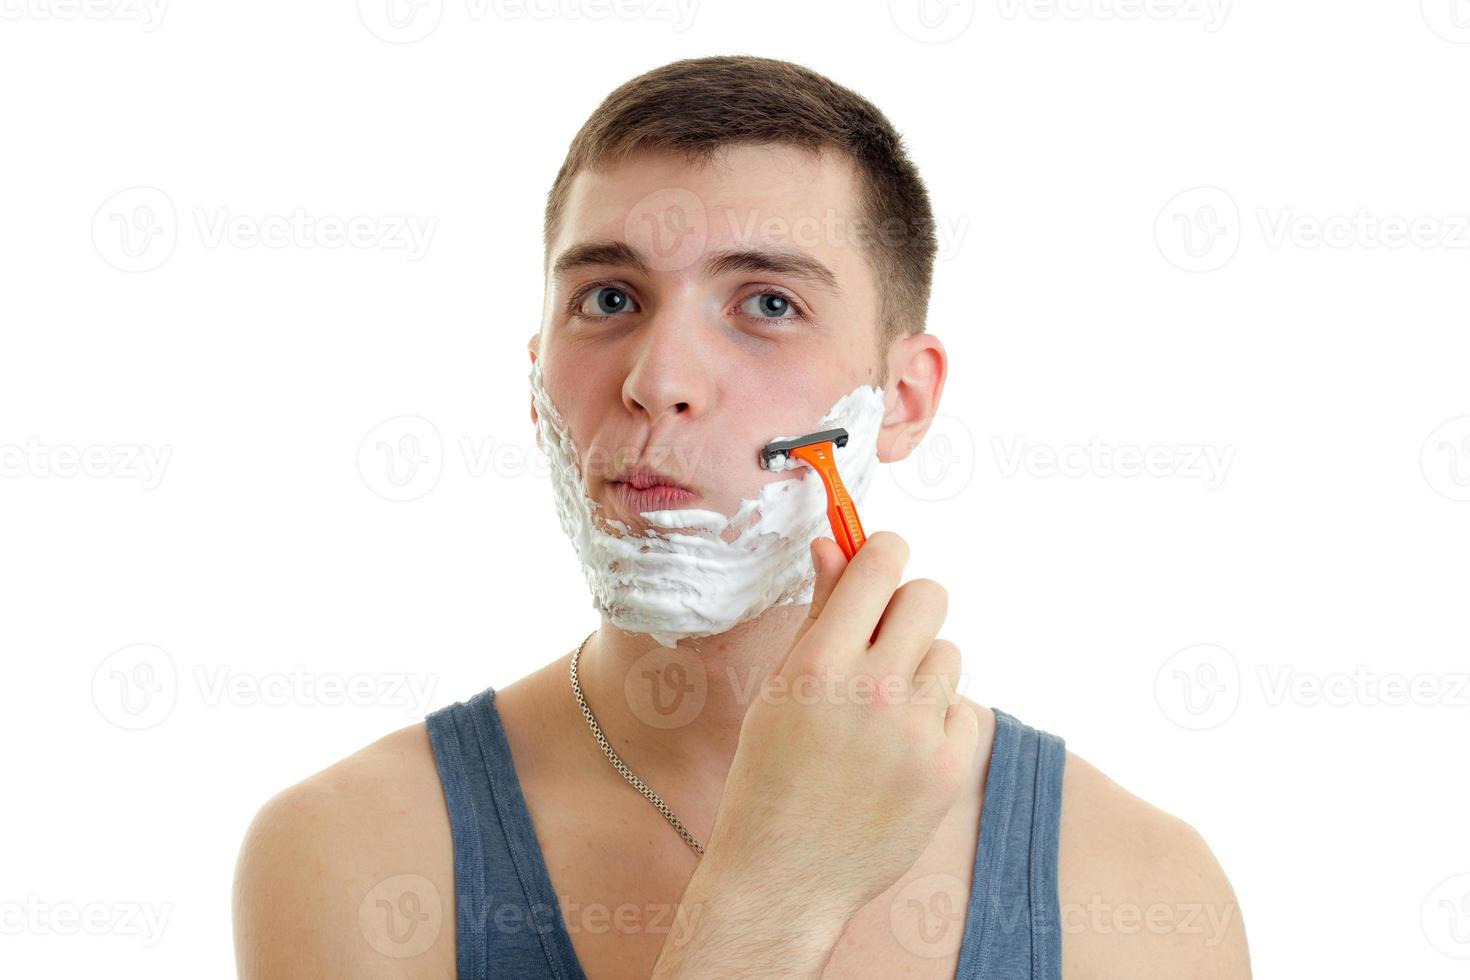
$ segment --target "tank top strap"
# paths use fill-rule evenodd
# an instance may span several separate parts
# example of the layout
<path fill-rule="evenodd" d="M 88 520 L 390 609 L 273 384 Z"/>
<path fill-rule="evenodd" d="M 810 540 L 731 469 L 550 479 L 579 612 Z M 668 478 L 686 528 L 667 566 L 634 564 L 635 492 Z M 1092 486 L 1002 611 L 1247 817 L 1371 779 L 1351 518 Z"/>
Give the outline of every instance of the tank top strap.
<path fill-rule="evenodd" d="M 510 976 L 523 980 L 587 980 L 575 954 L 513 762 L 510 746 L 494 702 L 493 687 L 427 715 L 426 723 L 448 809 L 454 852 L 457 975 L 465 980 Z M 978 849 L 955 980 L 1061 980 L 1061 933 L 1057 883 L 1058 837 L 1065 749 L 1061 738 L 1032 728 L 996 708 L 996 728 L 985 789 Z"/>
<path fill-rule="evenodd" d="M 970 905 L 961 944 L 956 980 L 1061 980 L 1061 925 L 1057 875 L 1062 784 L 1066 753 L 1062 738 L 1028 726 L 1000 709 L 994 709 L 996 728 L 987 778 Z"/>
<path fill-rule="evenodd" d="M 467 700 L 436 710 L 425 719 L 449 814 L 454 854 L 457 975 L 463 980 L 481 980 L 504 976 L 536 980 L 585 980 L 562 915 L 512 759 L 510 746 L 494 702 L 493 686 Z"/>

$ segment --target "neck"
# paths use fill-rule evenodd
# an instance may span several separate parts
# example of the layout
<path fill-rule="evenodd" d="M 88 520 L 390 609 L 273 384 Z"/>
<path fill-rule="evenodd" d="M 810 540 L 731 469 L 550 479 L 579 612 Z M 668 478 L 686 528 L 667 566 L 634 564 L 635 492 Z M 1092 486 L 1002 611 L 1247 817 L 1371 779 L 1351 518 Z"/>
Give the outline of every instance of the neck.
<path fill-rule="evenodd" d="M 604 622 L 587 641 L 578 660 L 578 681 L 588 706 L 613 749 L 631 770 L 659 793 L 676 788 L 717 801 L 738 744 L 742 719 L 760 690 L 761 683 L 787 654 L 796 630 L 809 612 L 809 605 L 777 606 L 723 634 L 679 641 L 675 648 L 663 647 L 646 634 L 628 632 Z"/>

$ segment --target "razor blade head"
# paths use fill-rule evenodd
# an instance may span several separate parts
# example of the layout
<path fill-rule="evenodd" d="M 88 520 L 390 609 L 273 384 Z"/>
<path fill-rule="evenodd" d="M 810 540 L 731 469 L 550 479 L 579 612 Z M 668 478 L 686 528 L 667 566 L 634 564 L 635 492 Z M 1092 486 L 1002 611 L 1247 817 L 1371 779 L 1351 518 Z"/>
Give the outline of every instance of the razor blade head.
<path fill-rule="evenodd" d="M 772 469 L 772 464 L 788 457 L 792 450 L 806 446 L 830 441 L 837 447 L 844 447 L 848 441 L 848 431 L 844 428 L 835 428 L 792 439 L 772 441 L 760 450 L 760 460 L 763 468 Z"/>

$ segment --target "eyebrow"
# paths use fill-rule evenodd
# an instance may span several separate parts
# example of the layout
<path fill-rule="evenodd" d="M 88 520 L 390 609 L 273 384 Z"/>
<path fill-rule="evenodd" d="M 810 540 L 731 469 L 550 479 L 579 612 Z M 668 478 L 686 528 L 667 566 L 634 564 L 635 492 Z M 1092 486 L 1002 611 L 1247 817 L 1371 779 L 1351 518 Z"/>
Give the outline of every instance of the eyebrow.
<path fill-rule="evenodd" d="M 807 280 L 835 294 L 842 293 L 834 274 L 825 264 L 802 252 L 782 249 L 764 248 L 749 248 L 724 251 L 712 255 L 704 262 L 704 273 L 710 277 L 742 272 L 765 272 Z M 581 243 L 570 247 L 558 257 L 553 267 L 556 277 L 582 267 L 598 265 L 629 267 L 645 275 L 650 274 L 649 266 L 637 249 L 623 242 L 610 240 Z"/>

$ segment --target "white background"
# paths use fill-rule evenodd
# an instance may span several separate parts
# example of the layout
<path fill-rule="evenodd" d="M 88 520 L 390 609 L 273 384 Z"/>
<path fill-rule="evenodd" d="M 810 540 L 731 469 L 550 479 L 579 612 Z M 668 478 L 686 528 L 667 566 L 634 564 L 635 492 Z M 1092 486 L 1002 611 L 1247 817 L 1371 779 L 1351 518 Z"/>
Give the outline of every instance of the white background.
<path fill-rule="evenodd" d="M 0 972 L 8 976 L 231 976 L 229 889 L 240 834 L 262 800 L 391 730 L 564 654 L 596 624 L 571 548 L 559 529 L 529 422 L 524 343 L 541 317 L 541 207 L 571 136 L 608 90 L 677 57 L 746 52 L 799 61 L 872 98 L 903 133 L 932 193 L 944 238 L 929 326 L 952 355 L 941 419 L 912 459 L 879 474 L 863 511 L 866 528 L 899 530 L 913 546 L 909 575 L 938 578 L 953 595 L 945 633 L 966 651 L 966 694 L 1055 733 L 1126 787 L 1200 828 L 1235 882 L 1258 976 L 1464 976 L 1470 949 L 1466 758 L 1470 660 L 1470 333 L 1467 329 L 1470 6 L 1463 0 L 1235 3 L 1213 0 L 972 0 L 825 5 L 759 1 L 531 7 L 433 0 L 395 29 L 380 3 L 169 3 L 0 0 L 0 332 L 0 591 L 5 800 L 0 809 Z M 400 487 L 377 444 L 413 450 L 425 460 Z M 366 239 L 332 248 L 329 223 L 356 218 Z M 1154 446 L 1153 471 L 1128 476 L 1117 467 Z M 256 241 L 296 213 L 310 231 Z M 65 925 L 67 910 L 98 916 L 95 935 Z M 337 704 L 321 682 L 368 685 Z M 394 228 L 406 218 L 429 232 L 416 246 Z M 162 918 L 161 934 L 132 920 L 145 907 Z"/>

